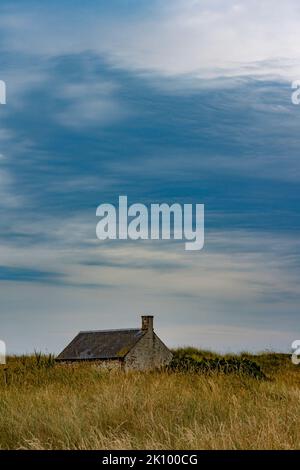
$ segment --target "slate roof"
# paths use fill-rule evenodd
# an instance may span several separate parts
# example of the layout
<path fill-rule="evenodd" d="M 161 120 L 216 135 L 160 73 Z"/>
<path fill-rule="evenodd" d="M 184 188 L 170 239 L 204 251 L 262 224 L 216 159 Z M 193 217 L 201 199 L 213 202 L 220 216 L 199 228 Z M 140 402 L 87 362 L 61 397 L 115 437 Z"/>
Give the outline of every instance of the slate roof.
<path fill-rule="evenodd" d="M 110 359 L 123 358 L 141 338 L 145 333 L 145 331 L 140 329 L 126 329 L 122 330 L 83 331 L 79 333 L 64 350 L 57 356 L 56 360 L 60 361 L 85 360 Z"/>

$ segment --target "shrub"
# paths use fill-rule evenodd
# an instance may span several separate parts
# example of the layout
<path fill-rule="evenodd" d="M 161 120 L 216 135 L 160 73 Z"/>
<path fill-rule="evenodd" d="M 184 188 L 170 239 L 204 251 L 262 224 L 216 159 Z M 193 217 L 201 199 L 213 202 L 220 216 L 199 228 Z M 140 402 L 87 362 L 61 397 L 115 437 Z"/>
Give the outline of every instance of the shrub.
<path fill-rule="evenodd" d="M 217 372 L 226 374 L 233 373 L 250 376 L 259 379 L 267 379 L 261 368 L 255 361 L 246 358 L 236 357 L 223 357 L 219 356 L 211 357 L 205 357 L 201 356 L 195 352 L 191 353 L 183 350 L 179 350 L 174 352 L 173 358 L 171 362 L 168 366 L 168 370 L 179 372 L 187 372 L 208 373 Z"/>

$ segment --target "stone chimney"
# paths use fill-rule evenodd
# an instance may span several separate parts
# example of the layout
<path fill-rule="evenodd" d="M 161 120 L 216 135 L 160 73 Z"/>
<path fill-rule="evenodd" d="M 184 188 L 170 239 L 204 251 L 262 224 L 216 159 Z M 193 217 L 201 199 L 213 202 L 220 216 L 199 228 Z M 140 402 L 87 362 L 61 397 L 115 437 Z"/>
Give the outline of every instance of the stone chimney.
<path fill-rule="evenodd" d="M 142 316 L 142 330 L 149 330 L 153 331 L 153 316 L 149 316 L 149 315 L 147 316 Z"/>

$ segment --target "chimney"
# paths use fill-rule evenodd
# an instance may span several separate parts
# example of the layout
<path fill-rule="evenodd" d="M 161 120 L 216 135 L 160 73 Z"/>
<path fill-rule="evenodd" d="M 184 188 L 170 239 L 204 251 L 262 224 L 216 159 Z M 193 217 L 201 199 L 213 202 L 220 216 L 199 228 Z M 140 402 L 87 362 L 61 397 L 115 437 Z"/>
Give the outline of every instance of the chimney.
<path fill-rule="evenodd" d="M 142 330 L 152 330 L 153 332 L 153 316 L 142 316 Z"/>

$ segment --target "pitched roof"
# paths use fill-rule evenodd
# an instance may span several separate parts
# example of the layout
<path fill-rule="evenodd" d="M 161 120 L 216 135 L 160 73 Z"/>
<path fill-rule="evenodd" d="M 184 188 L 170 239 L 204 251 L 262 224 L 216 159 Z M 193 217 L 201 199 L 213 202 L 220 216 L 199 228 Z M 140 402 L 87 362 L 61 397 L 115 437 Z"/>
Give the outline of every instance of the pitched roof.
<path fill-rule="evenodd" d="M 145 333 L 145 331 L 140 329 L 126 329 L 122 330 L 85 331 L 79 333 L 63 351 L 58 355 L 57 360 L 82 360 L 105 359 L 111 359 L 122 358 L 126 355 Z"/>

